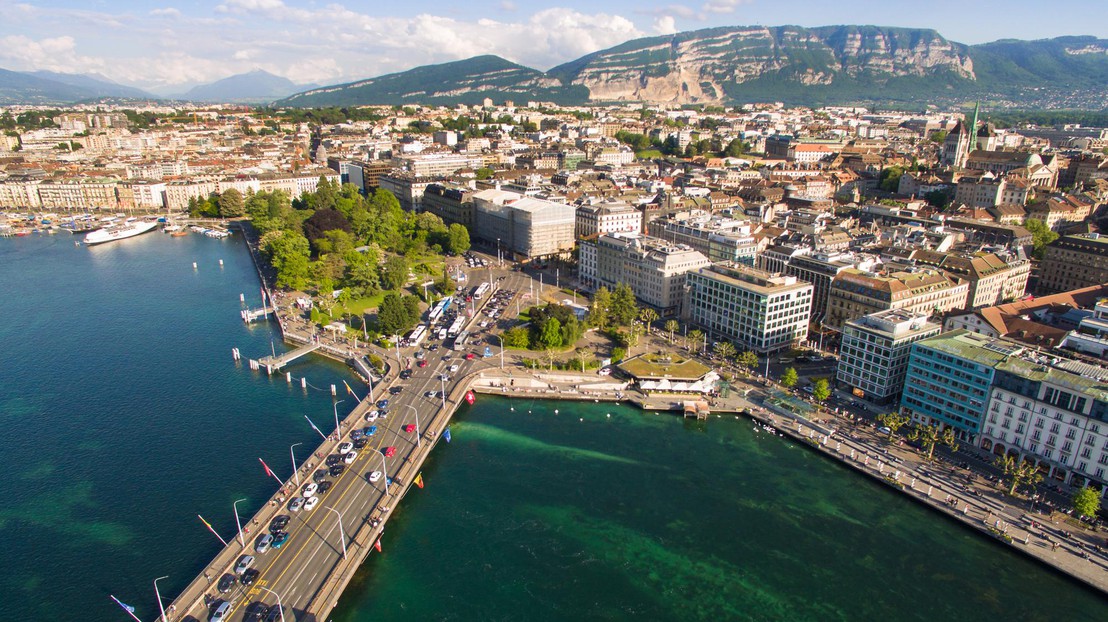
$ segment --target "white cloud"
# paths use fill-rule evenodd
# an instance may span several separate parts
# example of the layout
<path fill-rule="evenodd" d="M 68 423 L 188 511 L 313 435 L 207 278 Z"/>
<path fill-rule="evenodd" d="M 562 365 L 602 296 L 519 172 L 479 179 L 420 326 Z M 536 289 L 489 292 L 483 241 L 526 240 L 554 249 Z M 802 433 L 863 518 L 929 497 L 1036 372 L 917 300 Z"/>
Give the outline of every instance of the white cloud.
<path fill-rule="evenodd" d="M 517 6 L 515 2 L 511 0 L 503 0 L 500 4 L 501 10 L 510 12 L 516 10 Z"/>
<path fill-rule="evenodd" d="M 677 32 L 675 17 L 668 15 L 664 15 L 656 18 L 653 23 L 653 27 L 656 34 L 664 35 L 673 34 Z"/>
<path fill-rule="evenodd" d="M 747 2 L 750 0 L 709 0 L 702 5 L 701 9 L 704 13 L 715 14 L 728 14 L 733 13 L 737 9 L 739 5 Z"/>
<path fill-rule="evenodd" d="M 102 60 L 77 54 L 75 38 L 68 36 L 64 36 L 35 40 L 23 35 L 10 35 L 0 38 L 0 62 L 7 66 L 27 70 L 48 70 L 66 73 L 103 71 L 105 64 Z"/>
<path fill-rule="evenodd" d="M 167 7 L 150 10 L 149 15 L 157 17 L 181 17 L 182 14 L 180 10 L 172 7 Z"/>

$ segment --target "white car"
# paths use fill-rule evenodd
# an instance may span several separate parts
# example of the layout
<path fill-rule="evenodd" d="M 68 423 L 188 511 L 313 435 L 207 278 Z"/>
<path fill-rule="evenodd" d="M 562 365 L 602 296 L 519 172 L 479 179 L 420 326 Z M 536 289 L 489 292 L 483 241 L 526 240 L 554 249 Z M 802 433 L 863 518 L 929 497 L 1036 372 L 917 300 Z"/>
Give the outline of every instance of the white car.
<path fill-rule="evenodd" d="M 318 490 L 318 484 L 315 482 L 311 482 L 304 486 L 302 493 L 302 497 L 311 497 L 315 495 Z"/>
<path fill-rule="evenodd" d="M 605 367 L 600 369 L 597 373 L 600 375 L 605 376 L 609 376 L 611 373 L 611 369 L 607 367 Z"/>
<path fill-rule="evenodd" d="M 338 447 L 338 454 L 346 454 L 352 451 L 353 447 L 352 442 L 342 442 Z"/>
<path fill-rule="evenodd" d="M 453 373 L 457 372 L 459 368 L 459 364 L 454 364 L 450 366 L 449 370 L 452 374 Z"/>
<path fill-rule="evenodd" d="M 290 500 L 288 505 L 288 509 L 292 512 L 298 512 L 303 507 L 304 501 L 304 497 L 295 497 Z"/>
<path fill-rule="evenodd" d="M 356 460 L 357 456 L 357 452 L 352 450 L 344 454 L 344 462 L 347 464 L 351 464 Z"/>
<path fill-rule="evenodd" d="M 378 417 L 378 410 L 372 410 L 365 415 L 365 420 L 370 422 L 375 421 Z"/>
<path fill-rule="evenodd" d="M 382 476 L 382 471 L 374 471 L 369 474 L 368 478 L 371 483 L 374 483 L 380 480 Z"/>
<path fill-rule="evenodd" d="M 304 504 L 303 508 L 305 511 L 309 511 L 313 509 L 317 505 L 319 501 L 319 497 L 315 496 L 307 498 Z"/>

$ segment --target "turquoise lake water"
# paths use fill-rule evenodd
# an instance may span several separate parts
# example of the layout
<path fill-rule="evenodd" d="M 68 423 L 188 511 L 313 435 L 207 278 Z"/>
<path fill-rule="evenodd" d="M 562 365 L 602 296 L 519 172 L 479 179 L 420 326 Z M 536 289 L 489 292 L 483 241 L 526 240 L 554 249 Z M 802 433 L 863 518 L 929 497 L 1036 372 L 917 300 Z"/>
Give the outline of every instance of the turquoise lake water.
<path fill-rule="evenodd" d="M 382 553 L 369 559 L 333 615 L 335 622 L 382 620 L 1020 620 L 1108 619 L 1106 599 L 788 441 L 755 433 L 748 421 L 723 418 L 700 424 L 611 405 L 481 397 L 456 415 L 452 443 L 438 446 L 424 470 L 426 489 L 412 491 L 386 529 Z M 226 538 L 234 537 L 233 501 L 246 517 L 267 499 L 276 484 L 263 474 L 258 457 L 287 477 L 292 442 L 304 457 L 319 438 L 302 418 L 307 413 L 326 431 L 332 427 L 330 385 L 353 379 L 345 367 L 313 357 L 291 368 L 313 385 L 306 391 L 232 363 L 231 347 L 255 358 L 269 351 L 276 332 L 266 324 L 245 327 L 238 316 L 240 292 L 255 306 L 259 301 L 257 277 L 241 239 L 172 238 L 159 233 L 95 248 L 76 247 L 68 234 L 0 240 L 0 287 L 8 314 L 0 327 L 0 452 L 10 473 L 0 481 L 0 533 L 7 553 L 0 569 L 0 620 L 128 620 L 107 594 L 134 605 L 144 621 L 157 617 L 152 580 L 172 599 L 221 547 L 195 516 L 202 513 Z"/>

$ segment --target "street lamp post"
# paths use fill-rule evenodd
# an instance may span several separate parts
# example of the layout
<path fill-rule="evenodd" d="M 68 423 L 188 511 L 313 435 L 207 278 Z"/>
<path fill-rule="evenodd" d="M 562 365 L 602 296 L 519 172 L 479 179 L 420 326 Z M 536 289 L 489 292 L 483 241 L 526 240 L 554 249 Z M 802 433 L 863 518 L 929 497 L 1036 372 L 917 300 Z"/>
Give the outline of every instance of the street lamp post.
<path fill-rule="evenodd" d="M 333 402 L 333 406 L 335 423 L 335 428 L 336 440 L 341 437 L 341 431 L 339 425 L 339 421 L 337 413 L 337 404 L 342 402 L 345 400 L 340 400 L 336 402 Z"/>
<path fill-rule="evenodd" d="M 502 370 L 504 367 L 504 349 L 503 338 L 498 334 L 493 336 L 499 339 L 500 345 L 500 366 Z"/>
<path fill-rule="evenodd" d="M 446 409 L 445 390 L 445 375 L 440 375 L 440 379 L 441 391 L 440 391 L 442 402 L 442 406 L 444 413 Z"/>
<path fill-rule="evenodd" d="M 167 619 L 159 589 L 158 588 L 157 583 L 159 580 L 168 578 L 168 576 L 164 576 L 155 579 L 153 583 L 160 612 L 161 612 L 161 622 L 167 622 Z"/>
<path fill-rule="evenodd" d="M 292 468 L 296 483 L 298 488 L 300 485 L 300 481 L 298 473 L 297 465 L 295 460 L 294 447 L 303 444 L 301 441 L 290 446 L 290 453 L 292 464 Z"/>
<path fill-rule="evenodd" d="M 323 506 L 323 508 L 332 512 L 336 515 L 340 533 L 340 541 L 342 545 L 342 551 L 344 560 L 347 559 L 347 550 L 345 542 L 345 537 L 342 522 L 342 516 L 338 511 L 330 507 Z"/>
<path fill-rule="evenodd" d="M 420 437 L 421 433 L 418 416 L 418 412 L 413 405 L 406 404 L 405 407 L 411 409 L 415 415 L 415 430 L 417 442 L 417 448 L 421 446 L 421 441 Z"/>
<path fill-rule="evenodd" d="M 259 589 L 263 590 L 272 594 L 276 597 L 277 601 L 277 605 L 280 612 L 280 616 L 281 622 L 285 622 L 284 609 L 279 594 L 272 590 L 260 585 L 254 585 Z"/>
<path fill-rule="evenodd" d="M 243 535 L 241 523 L 237 509 L 237 503 L 248 500 L 244 498 L 236 500 L 233 504 L 233 508 L 236 520 L 236 524 L 238 528 L 238 534 L 241 546 L 245 547 L 245 543 Z"/>
<path fill-rule="evenodd" d="M 498 236 L 497 241 L 497 253 L 498 267 L 502 266 L 501 252 L 500 243 L 500 239 Z"/>
<path fill-rule="evenodd" d="M 381 453 L 382 465 L 382 470 L 384 485 L 385 494 L 387 495 L 389 492 L 389 481 L 387 473 L 387 464 L 384 453 Z"/>

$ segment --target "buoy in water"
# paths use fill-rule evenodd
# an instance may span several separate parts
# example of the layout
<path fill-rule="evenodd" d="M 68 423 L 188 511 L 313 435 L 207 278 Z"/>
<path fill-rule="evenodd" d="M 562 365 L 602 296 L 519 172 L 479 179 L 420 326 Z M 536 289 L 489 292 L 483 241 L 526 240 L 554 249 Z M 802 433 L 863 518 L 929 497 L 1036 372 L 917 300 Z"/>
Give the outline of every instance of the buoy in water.
<path fill-rule="evenodd" d="M 557 409 L 555 409 L 554 413 L 557 414 L 559 414 L 559 410 Z"/>
<path fill-rule="evenodd" d="M 223 260 L 221 258 L 219 261 L 219 265 L 222 267 L 224 264 Z"/>
<path fill-rule="evenodd" d="M 197 263 L 195 262 L 194 261 L 192 265 L 194 269 L 195 271 L 197 268 Z"/>

